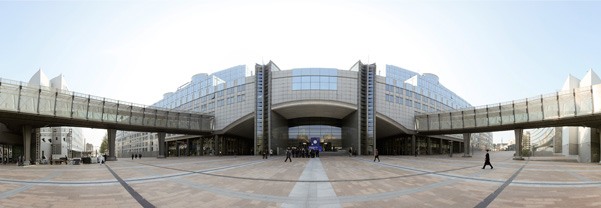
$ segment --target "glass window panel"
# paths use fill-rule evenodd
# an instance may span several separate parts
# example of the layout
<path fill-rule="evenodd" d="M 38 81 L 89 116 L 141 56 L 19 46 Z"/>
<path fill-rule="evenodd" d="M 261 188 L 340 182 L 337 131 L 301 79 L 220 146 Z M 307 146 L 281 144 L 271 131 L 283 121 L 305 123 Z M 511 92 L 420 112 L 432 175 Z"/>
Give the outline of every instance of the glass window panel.
<path fill-rule="evenodd" d="M 83 119 L 85 120 L 87 116 L 87 106 L 88 98 L 87 98 L 76 96 L 74 100 L 73 101 L 73 115 L 72 113 L 73 118 Z"/>
<path fill-rule="evenodd" d="M 305 77 L 301 77 L 301 82 L 306 83 L 310 83 L 311 81 L 311 77 L 309 76 L 303 76 Z"/>
<path fill-rule="evenodd" d="M 500 111 L 499 106 L 491 106 L 489 107 L 488 108 L 488 112 L 489 124 L 490 126 L 502 124 L 501 123 Z"/>
<path fill-rule="evenodd" d="M 442 130 L 446 130 L 451 129 L 451 117 L 449 113 L 443 113 L 445 114 L 440 114 L 440 129 Z"/>
<path fill-rule="evenodd" d="M 147 109 L 146 109 L 144 113 L 144 126 L 154 126 L 155 118 L 155 110 Z"/>
<path fill-rule="evenodd" d="M 311 83 L 309 82 L 303 82 L 301 85 L 301 89 L 303 90 L 307 90 L 311 89 Z"/>
<path fill-rule="evenodd" d="M 17 111 L 18 109 L 18 105 L 19 87 L 15 85 L 3 84 L 0 87 L 0 109 L 11 111 Z"/>
<path fill-rule="evenodd" d="M 440 125 L 438 116 L 440 116 L 437 114 L 433 114 L 435 115 L 429 115 L 428 117 L 429 125 L 429 129 L 432 130 L 436 130 L 440 129 Z"/>
<path fill-rule="evenodd" d="M 323 83 L 319 83 L 320 87 L 319 89 L 324 90 L 329 90 L 329 85 L 326 81 L 326 83 L 321 82 Z"/>
<path fill-rule="evenodd" d="M 319 73 L 320 70 L 316 68 L 312 68 L 314 69 L 309 69 L 311 70 L 310 73 L 312 75 L 319 75 L 320 71 Z"/>
<path fill-rule="evenodd" d="M 543 98 L 543 105 L 544 111 L 543 116 L 544 114 L 544 119 L 553 119 L 558 118 L 558 114 L 559 112 L 558 108 L 557 97 L 556 95 L 554 95 L 547 97 Z"/>
<path fill-rule="evenodd" d="M 417 126 L 418 130 L 422 130 L 423 131 L 428 130 L 428 120 L 427 116 L 423 115 L 419 116 L 416 116 Z"/>
<path fill-rule="evenodd" d="M 20 107 L 20 112 L 33 113 L 37 113 L 38 97 L 39 92 L 39 88 L 36 88 L 22 87 L 21 91 L 20 100 L 20 104 L 19 109 Z"/>
<path fill-rule="evenodd" d="M 338 82 L 337 81 L 337 77 L 329 77 L 329 82 L 334 83 Z"/>
<path fill-rule="evenodd" d="M 335 83 L 329 83 L 329 89 L 332 90 L 337 90 L 337 84 Z"/>
<path fill-rule="evenodd" d="M 300 83 L 302 79 L 300 78 L 302 77 L 293 77 L 293 83 Z"/>
<path fill-rule="evenodd" d="M 515 123 L 526 122 L 528 121 L 527 106 L 526 101 L 524 100 L 520 101 L 516 101 L 513 105 L 514 115 Z"/>
<path fill-rule="evenodd" d="M 329 81 L 329 77 L 324 76 L 320 76 L 319 79 L 321 80 L 318 80 L 322 83 L 328 83 Z"/>
<path fill-rule="evenodd" d="M 118 106 L 119 113 L 118 111 L 117 122 L 120 123 L 129 123 L 130 114 L 131 108 L 131 106 L 122 104 Z"/>
<path fill-rule="evenodd" d="M 312 82 L 311 84 L 311 88 L 310 89 L 314 90 L 319 89 L 319 82 Z"/>
<path fill-rule="evenodd" d="M 560 92 L 559 95 L 559 106 L 560 117 L 568 117 L 573 116 L 575 115 L 575 111 L 574 94 L 570 91 L 566 91 L 564 92 Z"/>
<path fill-rule="evenodd" d="M 134 125 L 142 125 L 143 117 L 144 117 L 143 108 L 139 107 L 133 107 L 132 105 L 132 111 L 131 124 Z"/>
<path fill-rule="evenodd" d="M 301 88 L 301 83 L 293 83 L 293 90 L 300 90 Z"/>
<path fill-rule="evenodd" d="M 463 127 L 463 121 L 462 116 L 463 118 L 462 112 L 453 112 L 451 116 L 452 116 L 451 121 L 452 121 L 452 125 L 451 123 L 453 129 L 462 129 Z"/>
<path fill-rule="evenodd" d="M 593 108 L 592 103 L 593 103 L 592 96 L 592 92 L 589 87 L 584 87 L 576 90 L 575 94 L 576 93 L 575 97 L 576 105 L 577 115 L 587 115 L 592 113 L 593 112 Z"/>
<path fill-rule="evenodd" d="M 514 123 L 514 117 L 513 113 L 514 113 L 513 105 L 511 104 L 501 105 L 501 112 L 502 118 L 501 116 L 502 122 L 503 124 L 507 124 Z"/>
<path fill-rule="evenodd" d="M 311 76 L 310 78 L 310 82 L 314 83 L 318 83 L 320 80 L 319 81 L 319 76 Z"/>
<path fill-rule="evenodd" d="M 104 119 L 103 122 L 108 122 L 112 123 L 116 122 L 114 115 L 116 114 L 117 110 L 116 104 L 114 103 L 109 102 L 105 102 L 104 109 L 103 111 L 103 101 L 101 100 L 94 99 L 90 99 L 88 111 L 88 119 L 91 120 L 95 120 L 100 121 L 98 120 Z M 103 118 L 103 112 L 104 110 L 104 115 L 113 115 L 112 120 L 108 120 L 105 118 Z"/>
<path fill-rule="evenodd" d="M 463 112 L 463 119 L 464 127 L 467 128 L 471 128 L 475 127 L 475 122 L 474 115 L 475 115 L 474 111 L 470 110 Z"/>
<path fill-rule="evenodd" d="M 55 93 L 49 91 L 43 90 L 40 95 L 39 113 L 43 115 L 54 115 Z"/>

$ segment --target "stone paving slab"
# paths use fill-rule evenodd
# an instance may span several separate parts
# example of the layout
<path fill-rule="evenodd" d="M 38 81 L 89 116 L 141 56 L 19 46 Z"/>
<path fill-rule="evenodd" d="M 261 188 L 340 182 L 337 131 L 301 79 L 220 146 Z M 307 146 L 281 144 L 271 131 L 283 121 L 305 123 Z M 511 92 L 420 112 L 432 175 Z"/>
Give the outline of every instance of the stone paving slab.
<path fill-rule="evenodd" d="M 496 200 L 491 203 L 489 207 L 559 207 L 601 207 L 601 189 L 596 187 L 570 188 L 546 188 L 542 189 L 539 187 L 527 187 L 509 186 L 499 196 Z"/>
<path fill-rule="evenodd" d="M 87 207 L 141 207 L 120 185 L 115 185 L 113 186 L 81 187 L 73 188 L 75 187 L 45 186 L 34 186 L 14 196 L 0 200 L 0 205 L 4 207 Z"/>
<path fill-rule="evenodd" d="M 530 171 L 526 170 L 528 171 L 523 171 L 514 179 L 517 181 L 575 181 L 582 181 L 582 180 L 564 171 L 555 171 L 551 174 L 549 174 L 549 171 Z"/>
<path fill-rule="evenodd" d="M 512 160 L 512 152 L 490 152 L 494 169 L 481 170 L 485 153 L 477 152 L 470 158 L 464 158 L 458 153 L 451 158 L 441 155 L 413 156 L 381 156 L 381 163 L 374 162 L 371 156 L 348 157 L 340 156 L 325 156 L 319 159 L 293 158 L 293 162 L 284 163 L 284 157 L 278 156 L 263 160 L 260 156 L 218 157 L 146 158 L 135 160 L 121 158 L 107 163 L 117 176 L 111 174 L 106 167 L 97 164 L 83 165 L 42 165 L 22 167 L 11 165 L 0 165 L 0 207 L 141 207 L 133 196 L 138 194 L 156 207 L 384 207 L 473 207 L 493 193 L 522 167 L 524 167 L 501 193 L 493 196 L 489 207 L 601 207 L 601 165 L 595 164 L 538 160 L 534 159 L 521 161 Z M 117 177 L 124 179 L 126 186 L 117 182 Z M 318 161 L 321 165 L 307 165 Z M 328 190 L 332 190 L 332 194 L 323 194 Z M 131 187 L 130 193 L 123 187 Z M 322 173 L 313 175 L 314 170 Z"/>

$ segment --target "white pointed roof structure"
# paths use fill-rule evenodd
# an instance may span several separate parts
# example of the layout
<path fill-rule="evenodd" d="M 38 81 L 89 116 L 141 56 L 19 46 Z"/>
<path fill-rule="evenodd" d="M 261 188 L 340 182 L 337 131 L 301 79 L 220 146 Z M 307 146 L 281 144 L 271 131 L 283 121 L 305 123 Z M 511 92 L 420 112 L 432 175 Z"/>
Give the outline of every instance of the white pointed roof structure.
<path fill-rule="evenodd" d="M 36 87 L 33 85 L 41 86 L 50 87 L 50 82 L 46 75 L 45 75 L 41 69 L 39 69 L 31 78 L 28 83 L 29 86 Z"/>
<path fill-rule="evenodd" d="M 592 69 L 590 69 L 580 82 L 579 86 L 582 87 L 590 86 L 598 84 L 601 84 L 601 80 Z"/>
<path fill-rule="evenodd" d="M 580 80 L 577 78 L 571 75 L 570 74 L 564 83 L 563 87 L 562 87 L 561 91 L 570 90 L 575 89 L 573 88 L 578 88 L 580 84 Z"/>
<path fill-rule="evenodd" d="M 64 90 L 69 90 L 68 86 L 65 80 L 63 75 L 61 73 L 60 75 L 56 77 L 51 80 L 50 81 L 51 87 L 54 88 Z"/>

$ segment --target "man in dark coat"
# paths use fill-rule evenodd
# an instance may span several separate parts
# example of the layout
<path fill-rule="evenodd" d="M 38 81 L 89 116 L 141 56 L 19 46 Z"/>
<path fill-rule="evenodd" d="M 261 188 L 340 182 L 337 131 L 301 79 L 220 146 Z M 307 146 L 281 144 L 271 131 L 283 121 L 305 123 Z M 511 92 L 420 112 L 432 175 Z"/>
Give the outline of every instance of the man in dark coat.
<path fill-rule="evenodd" d="M 493 167 L 491 163 L 490 164 L 490 159 L 488 151 L 490 150 L 486 150 L 487 153 L 486 153 L 484 166 L 483 167 L 482 169 L 485 169 L 486 165 L 490 165 L 492 170 L 493 168 Z"/>
<path fill-rule="evenodd" d="M 291 159 L 291 153 L 290 149 L 287 149 L 286 153 L 286 157 L 285 161 L 286 163 L 289 159 L 291 163 L 292 162 Z"/>

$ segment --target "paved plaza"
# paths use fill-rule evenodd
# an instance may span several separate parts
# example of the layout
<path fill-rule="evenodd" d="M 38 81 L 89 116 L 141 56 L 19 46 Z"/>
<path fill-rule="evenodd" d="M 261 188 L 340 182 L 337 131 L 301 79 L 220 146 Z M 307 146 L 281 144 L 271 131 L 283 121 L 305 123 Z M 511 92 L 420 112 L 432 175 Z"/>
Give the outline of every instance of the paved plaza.
<path fill-rule="evenodd" d="M 601 207 L 601 165 L 576 163 L 552 157 L 535 157 L 521 161 L 511 160 L 513 152 L 491 152 L 491 159 L 494 169 L 481 169 L 484 161 L 484 153 L 477 152 L 473 158 L 462 158 L 460 154 L 455 154 L 452 158 L 447 155 L 423 156 L 381 156 L 381 162 L 373 162 L 373 157 L 365 156 L 354 157 L 326 156 L 319 158 L 294 158 L 292 163 L 284 163 L 284 157 L 274 157 L 264 160 L 259 156 L 187 157 L 161 159 L 147 158 L 134 160 L 123 158 L 105 165 L 94 164 L 86 165 L 43 165 L 23 167 L 0 165 L 0 207 L 140 207 L 144 206 L 167 207 L 389 207 Z"/>

